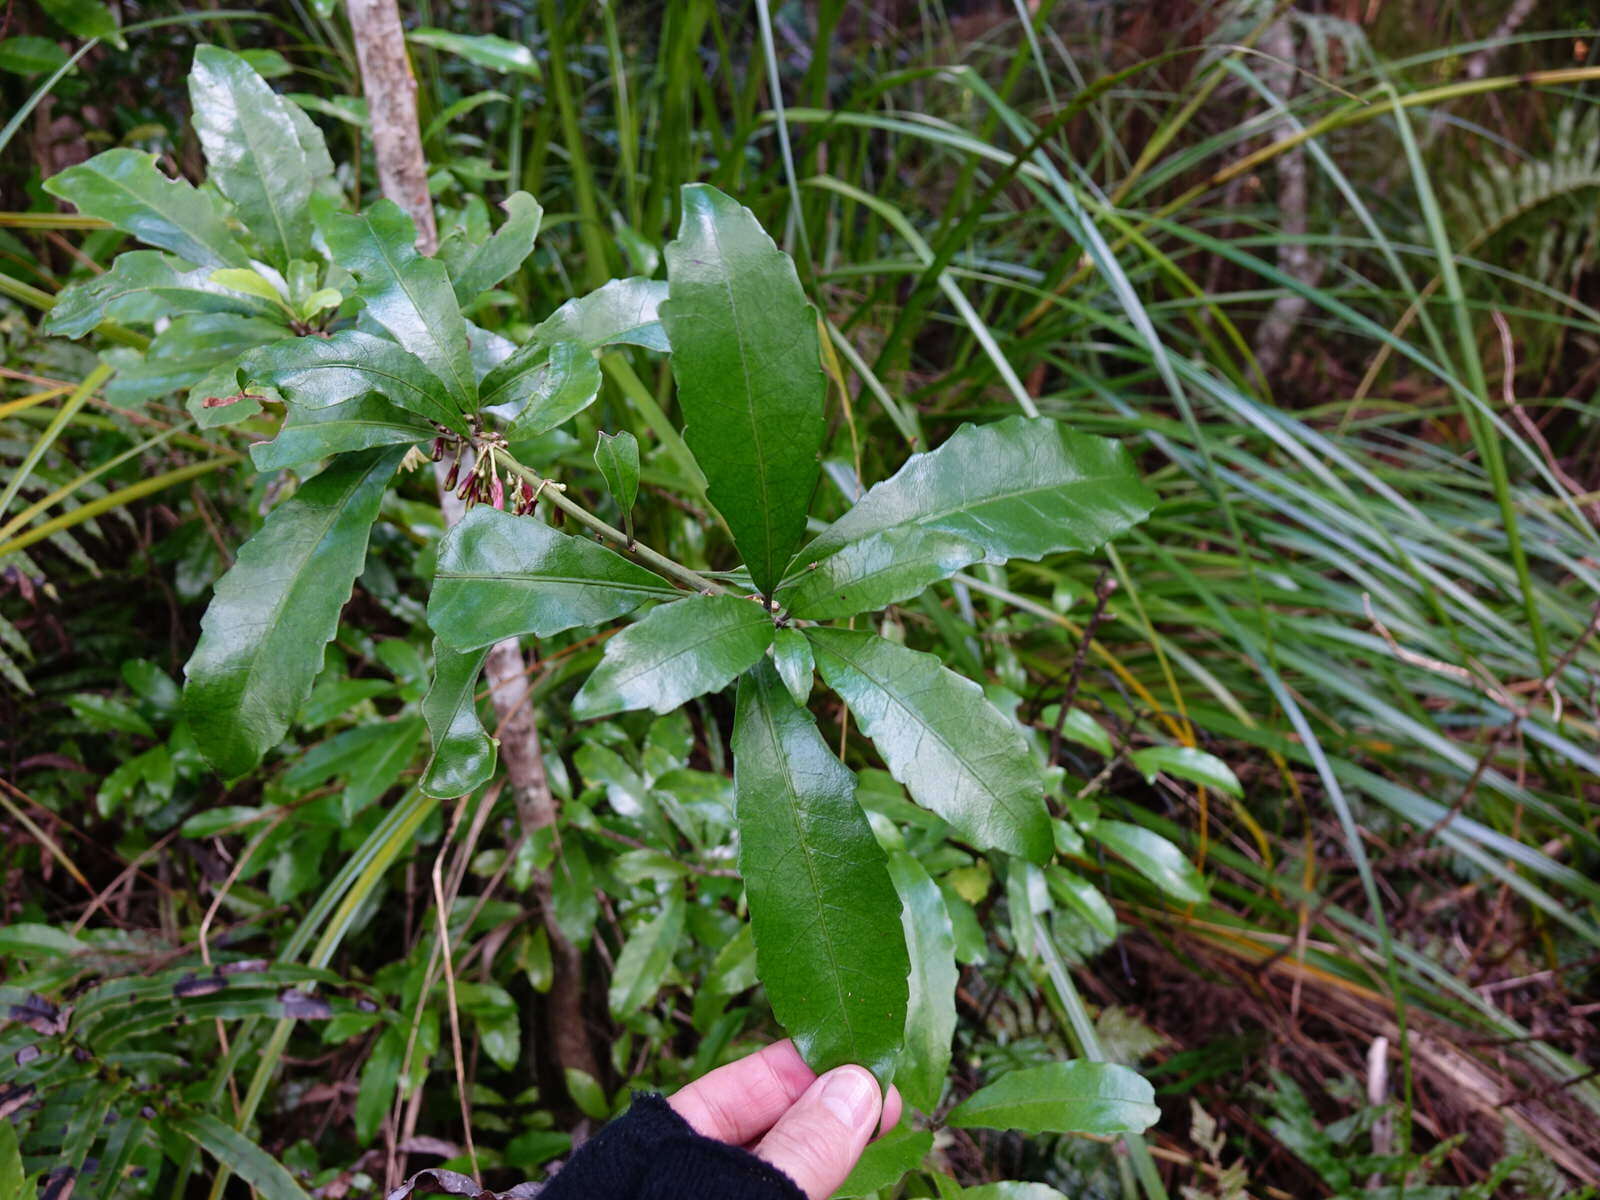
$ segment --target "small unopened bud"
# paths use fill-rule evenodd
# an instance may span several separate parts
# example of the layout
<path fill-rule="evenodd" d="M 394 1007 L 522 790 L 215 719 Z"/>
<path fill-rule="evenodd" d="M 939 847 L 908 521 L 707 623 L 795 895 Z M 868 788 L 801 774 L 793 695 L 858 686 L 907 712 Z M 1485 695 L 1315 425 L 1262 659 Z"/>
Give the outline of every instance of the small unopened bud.
<path fill-rule="evenodd" d="M 490 499 L 493 506 L 497 509 L 503 510 L 505 506 L 505 496 L 503 482 L 498 472 L 491 471 L 490 478 Z"/>
<path fill-rule="evenodd" d="M 443 437 L 437 437 L 432 441 L 431 454 L 431 461 L 438 462 L 442 460 L 444 452 L 445 441 Z"/>
<path fill-rule="evenodd" d="M 447 474 L 443 484 L 443 489 L 448 491 L 456 486 L 460 469 L 460 459 L 458 455 Z"/>

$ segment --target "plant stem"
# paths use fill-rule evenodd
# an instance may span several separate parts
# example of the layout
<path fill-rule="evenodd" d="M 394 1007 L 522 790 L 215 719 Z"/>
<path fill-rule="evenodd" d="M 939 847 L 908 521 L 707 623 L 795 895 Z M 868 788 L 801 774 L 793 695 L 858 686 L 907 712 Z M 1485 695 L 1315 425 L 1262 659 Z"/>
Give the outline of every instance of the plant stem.
<path fill-rule="evenodd" d="M 586 528 L 630 554 L 644 565 L 684 587 L 703 594 L 729 594 L 730 589 L 683 566 L 637 541 L 629 538 L 627 534 L 605 522 L 565 496 L 559 486 L 517 461 L 501 448 L 484 447 L 496 463 L 535 486 L 540 495 Z"/>

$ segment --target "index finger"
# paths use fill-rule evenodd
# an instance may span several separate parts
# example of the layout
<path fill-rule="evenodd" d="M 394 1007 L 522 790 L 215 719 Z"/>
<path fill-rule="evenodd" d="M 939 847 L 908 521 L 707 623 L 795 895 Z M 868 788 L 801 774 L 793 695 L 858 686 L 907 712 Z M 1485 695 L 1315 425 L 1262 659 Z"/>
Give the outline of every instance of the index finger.
<path fill-rule="evenodd" d="M 801 1058 L 790 1040 L 785 1039 L 735 1062 L 716 1069 L 677 1092 L 667 1102 L 699 1134 L 733 1145 L 742 1145 L 766 1133 L 808 1088 L 817 1076 Z"/>

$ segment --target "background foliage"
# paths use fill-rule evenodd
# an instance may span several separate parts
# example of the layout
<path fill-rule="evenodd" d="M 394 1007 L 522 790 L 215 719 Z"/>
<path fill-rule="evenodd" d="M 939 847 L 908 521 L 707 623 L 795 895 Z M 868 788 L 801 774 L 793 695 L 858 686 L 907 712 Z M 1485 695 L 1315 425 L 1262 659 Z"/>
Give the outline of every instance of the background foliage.
<path fill-rule="evenodd" d="M 1557 1196 L 1600 1181 L 1594 1029 L 1596 802 L 1596 130 L 1593 14 L 1552 5 L 797 6 L 565 7 L 551 3 L 407 11 L 431 185 L 443 231 L 481 239 L 519 188 L 545 209 L 531 260 L 466 310 L 468 319 L 521 345 L 560 304 L 618 277 L 664 278 L 685 182 L 738 196 L 790 252 L 820 317 L 830 391 L 819 515 L 971 422 L 1039 413 L 1127 444 L 1159 501 L 1150 519 L 1100 552 L 973 566 L 873 619 L 871 628 L 979 681 L 1026 738 L 1063 815 L 1097 809 L 1096 841 L 1057 824 L 1058 863 L 1043 871 L 979 852 L 913 806 L 836 704 L 813 697 L 822 732 L 851 768 L 897 887 L 958 960 L 952 1072 L 901 1083 L 942 1128 L 890 1140 L 861 1192 L 1033 1179 L 1071 1194 Z M 732 694 L 579 724 L 572 702 L 602 649 L 593 629 L 534 641 L 532 683 L 558 826 L 532 835 L 501 786 L 441 805 L 414 786 L 430 760 L 423 704 L 438 658 L 424 607 L 443 524 L 424 470 L 383 496 L 360 577 L 308 699 L 263 765 L 224 785 L 202 759 L 178 691 L 212 587 L 268 513 L 292 501 L 300 463 L 260 461 L 281 409 L 219 427 L 189 387 L 205 369 L 120 325 L 87 334 L 52 299 L 136 243 L 59 207 L 44 180 L 106 148 L 154 155 L 171 176 L 205 178 L 186 82 L 196 42 L 235 48 L 326 135 L 336 189 L 363 207 L 377 195 L 353 50 L 342 15 L 292 4 L 239 13 L 53 2 L 12 9 L 0 53 L 5 88 L 0 529 L 6 1028 L 0 1173 L 77 1167 L 77 1195 L 221 1194 L 224 1163 L 257 1188 L 358 1195 L 444 1160 L 504 1184 L 536 1173 L 640 1085 L 668 1088 L 772 1035 L 730 842 Z M 698 571 L 736 566 L 694 486 L 665 360 L 630 345 L 606 351 L 594 408 L 533 438 L 521 460 L 620 522 L 595 431 L 638 441 L 637 537 Z M 955 1107 L 984 1085 L 1091 1049 L 1143 1069 L 1163 1110 L 1142 1155 L 1080 1137 L 990 1132 Z M 593 1074 L 564 1072 L 547 1000 L 557 968 L 542 910 L 579 952 Z M 26 1092 L 30 1049 L 66 1036 L 71 1072 Z"/>

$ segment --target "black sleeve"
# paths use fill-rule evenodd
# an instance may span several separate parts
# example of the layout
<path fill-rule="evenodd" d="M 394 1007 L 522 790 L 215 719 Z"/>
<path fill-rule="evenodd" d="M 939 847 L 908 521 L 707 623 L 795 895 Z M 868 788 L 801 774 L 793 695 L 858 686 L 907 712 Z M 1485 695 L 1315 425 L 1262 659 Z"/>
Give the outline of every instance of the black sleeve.
<path fill-rule="evenodd" d="M 747 1151 L 699 1135 L 657 1094 L 639 1093 L 624 1116 L 610 1123 L 574 1154 L 540 1194 L 540 1200 L 750 1200 L 807 1200 L 792 1179 Z"/>

